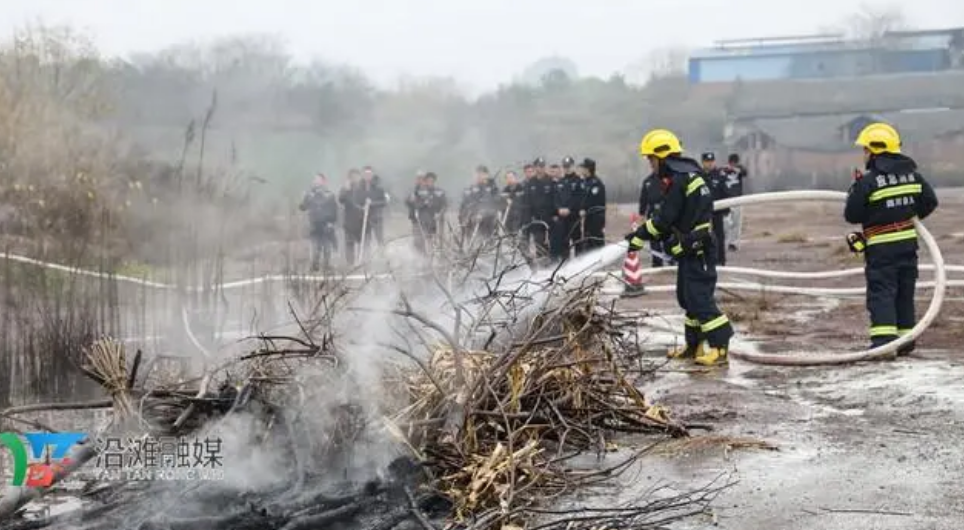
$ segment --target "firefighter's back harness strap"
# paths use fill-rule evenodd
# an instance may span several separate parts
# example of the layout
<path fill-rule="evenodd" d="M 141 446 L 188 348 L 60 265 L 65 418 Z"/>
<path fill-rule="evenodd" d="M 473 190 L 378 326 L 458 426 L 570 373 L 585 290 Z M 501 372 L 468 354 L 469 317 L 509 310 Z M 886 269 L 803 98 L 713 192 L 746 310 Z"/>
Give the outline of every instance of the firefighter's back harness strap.
<path fill-rule="evenodd" d="M 912 219 L 910 220 L 866 228 L 863 232 L 864 237 L 868 246 L 887 243 L 891 243 L 909 240 L 917 238 L 917 233 Z"/>

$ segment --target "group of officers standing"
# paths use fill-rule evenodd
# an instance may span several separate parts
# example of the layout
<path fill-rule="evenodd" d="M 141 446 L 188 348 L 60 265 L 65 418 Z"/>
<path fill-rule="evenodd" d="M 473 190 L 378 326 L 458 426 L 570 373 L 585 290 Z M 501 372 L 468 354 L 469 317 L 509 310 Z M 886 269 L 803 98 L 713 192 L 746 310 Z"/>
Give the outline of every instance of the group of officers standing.
<path fill-rule="evenodd" d="M 469 246 L 502 233 L 516 239 L 517 247 L 530 263 L 560 262 L 567 258 L 605 245 L 606 186 L 596 173 L 596 161 L 587 158 L 577 165 L 573 157 L 565 157 L 560 164 L 547 165 L 545 159 L 541 157 L 524 166 L 521 180 L 515 171 L 507 171 L 504 176 L 505 182 L 501 189 L 486 166 L 477 166 L 473 183 L 464 190 L 458 209 L 458 222 L 463 243 Z M 438 179 L 434 173 L 418 174 L 416 188 L 406 202 L 415 237 L 416 247 L 426 253 L 431 249 L 430 244 L 438 234 L 448 205 L 446 194 L 436 184 Z"/>
<path fill-rule="evenodd" d="M 308 213 L 310 237 L 312 244 L 311 269 L 316 272 L 322 267 L 328 271 L 331 266 L 331 257 L 337 246 L 336 229 L 339 207 L 344 210 L 342 226 L 344 234 L 345 258 L 350 267 L 362 258 L 363 246 L 370 250 L 374 244 L 384 245 L 384 212 L 391 198 L 382 185 L 381 180 L 370 165 L 361 170 L 351 169 L 343 186 L 337 193 L 331 190 L 327 176 L 321 172 L 316 175 L 311 187 L 305 194 L 298 208 Z"/>

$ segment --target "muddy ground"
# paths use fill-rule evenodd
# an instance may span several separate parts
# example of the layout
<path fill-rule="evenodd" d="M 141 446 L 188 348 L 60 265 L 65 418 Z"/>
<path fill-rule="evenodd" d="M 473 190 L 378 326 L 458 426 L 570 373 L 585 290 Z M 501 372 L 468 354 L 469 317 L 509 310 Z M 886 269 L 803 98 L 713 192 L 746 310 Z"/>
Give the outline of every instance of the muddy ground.
<path fill-rule="evenodd" d="M 679 528 L 796 529 L 959 529 L 964 527 L 964 449 L 964 361 L 959 353 L 964 345 L 964 289 L 951 289 L 939 319 L 919 341 L 917 354 L 895 361 L 822 368 L 763 367 L 733 360 L 729 369 L 707 372 L 692 371 L 685 363 L 672 367 L 645 389 L 679 417 L 691 422 L 715 424 L 718 434 L 755 437 L 777 444 L 779 451 L 728 451 L 718 446 L 674 452 L 645 460 L 638 478 L 620 494 L 628 499 L 643 486 L 665 481 L 683 489 L 701 486 L 724 472 L 738 483 L 719 497 L 716 517 L 693 521 Z M 867 347 L 867 317 L 862 298 L 835 300 L 779 295 L 760 295 L 742 292 L 720 294 L 721 303 L 737 324 L 740 342 L 750 341 L 765 350 L 852 351 Z M 820 271 L 861 265 L 845 252 L 841 207 L 833 203 L 755 205 L 744 210 L 744 241 L 739 251 L 731 254 L 730 265 L 781 270 Z M 952 190 L 940 193 L 941 209 L 925 223 L 939 239 L 946 262 L 962 266 L 964 259 L 964 191 Z M 654 294 L 618 304 L 623 308 L 652 310 L 669 315 L 678 314 L 673 294 Z M 808 283 L 812 286 L 862 286 L 861 276 L 840 280 Z M 929 301 L 931 291 L 921 290 L 918 305 L 921 314 Z M 651 284 L 668 284 L 672 275 L 651 277 Z M 921 271 L 922 279 L 930 279 L 932 273 Z"/>

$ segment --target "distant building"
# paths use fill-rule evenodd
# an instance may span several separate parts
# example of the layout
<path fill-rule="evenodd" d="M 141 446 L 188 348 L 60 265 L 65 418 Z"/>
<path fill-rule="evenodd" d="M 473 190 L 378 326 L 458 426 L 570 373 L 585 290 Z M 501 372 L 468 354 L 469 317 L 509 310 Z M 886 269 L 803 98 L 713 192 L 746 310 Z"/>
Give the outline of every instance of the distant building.
<path fill-rule="evenodd" d="M 854 146 L 854 142 L 862 127 L 872 122 L 882 121 L 894 125 L 901 134 L 905 150 L 918 160 L 925 172 L 945 175 L 956 174 L 958 168 L 964 167 L 964 109 L 933 109 L 932 110 L 839 114 L 786 117 L 736 119 L 726 126 L 725 139 L 728 149 L 741 153 L 753 174 L 770 181 L 761 183 L 765 188 L 780 187 L 803 187 L 827 185 L 817 177 L 829 177 L 829 184 L 846 182 L 845 176 L 860 162 L 859 152 Z M 800 176 L 813 178 L 799 182 Z"/>
<path fill-rule="evenodd" d="M 824 79 L 886 74 L 940 72 L 964 66 L 964 28 L 942 30 L 889 32 L 876 42 L 849 41 L 839 34 L 718 41 L 714 47 L 693 52 L 689 60 L 689 78 L 692 83 L 729 83 L 741 80 L 746 82 L 768 80 Z"/>

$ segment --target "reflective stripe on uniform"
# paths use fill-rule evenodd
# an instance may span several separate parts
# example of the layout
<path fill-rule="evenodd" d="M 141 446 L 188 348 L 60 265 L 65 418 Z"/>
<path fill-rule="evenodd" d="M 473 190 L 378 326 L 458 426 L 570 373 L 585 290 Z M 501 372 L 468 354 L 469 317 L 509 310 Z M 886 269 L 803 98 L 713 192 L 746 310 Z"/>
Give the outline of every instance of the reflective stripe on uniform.
<path fill-rule="evenodd" d="M 729 319 L 726 315 L 722 315 L 714 319 L 701 325 L 701 332 L 707 333 L 719 328 L 729 323 Z"/>
<path fill-rule="evenodd" d="M 709 230 L 713 228 L 711 222 L 707 222 L 695 226 L 693 229 L 694 232 L 700 230 L 705 229 Z"/>
<path fill-rule="evenodd" d="M 683 252 L 683 248 L 681 244 L 677 242 L 677 244 L 670 248 L 670 253 L 674 256 L 678 256 Z"/>
<path fill-rule="evenodd" d="M 889 336 L 894 336 L 898 335 L 898 331 L 896 326 L 888 325 L 884 325 L 880 326 L 874 326 L 870 328 L 870 337 Z"/>
<path fill-rule="evenodd" d="M 917 195 L 922 193 L 922 184 L 906 184 L 902 185 L 879 189 L 870 194 L 868 201 L 871 203 L 886 199 L 904 195 Z"/>
<path fill-rule="evenodd" d="M 912 328 L 908 328 L 904 329 L 902 328 L 898 328 L 896 333 L 900 336 L 903 336 L 909 334 L 912 330 Z"/>
<path fill-rule="evenodd" d="M 690 181 L 687 187 L 685 194 L 688 196 L 699 189 L 700 187 L 705 185 L 705 180 L 701 177 L 697 177 Z"/>
<path fill-rule="evenodd" d="M 878 244 L 891 243 L 915 239 L 917 238 L 916 228 L 910 228 L 910 229 L 876 235 L 869 237 L 866 244 L 869 246 Z"/>
<path fill-rule="evenodd" d="M 689 318 L 685 318 L 684 325 L 687 327 L 695 328 L 699 328 L 700 324 L 698 320 Z"/>
<path fill-rule="evenodd" d="M 657 237 L 660 235 L 660 232 L 655 226 L 652 219 L 648 219 L 645 224 L 646 229 L 652 236 Z"/>

